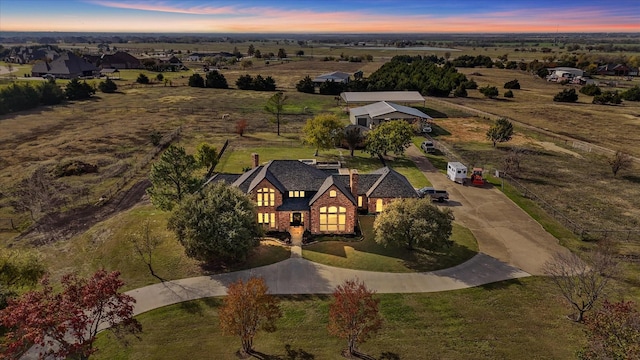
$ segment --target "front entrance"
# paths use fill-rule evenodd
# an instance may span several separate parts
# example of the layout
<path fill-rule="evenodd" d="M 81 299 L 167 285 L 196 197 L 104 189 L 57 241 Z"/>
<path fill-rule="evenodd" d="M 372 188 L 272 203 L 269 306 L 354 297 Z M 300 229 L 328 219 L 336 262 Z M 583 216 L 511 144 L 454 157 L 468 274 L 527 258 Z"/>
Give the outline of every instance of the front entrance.
<path fill-rule="evenodd" d="M 299 226 L 303 225 L 302 220 L 302 214 L 299 212 L 294 212 L 292 214 L 290 226 L 296 227 Z"/>

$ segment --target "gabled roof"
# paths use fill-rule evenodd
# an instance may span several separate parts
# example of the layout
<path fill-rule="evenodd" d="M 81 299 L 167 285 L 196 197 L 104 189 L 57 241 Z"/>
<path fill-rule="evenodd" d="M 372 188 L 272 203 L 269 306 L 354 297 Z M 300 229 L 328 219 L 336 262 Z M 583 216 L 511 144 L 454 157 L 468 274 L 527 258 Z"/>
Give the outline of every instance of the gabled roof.
<path fill-rule="evenodd" d="M 31 72 L 42 73 L 49 73 L 53 75 L 71 75 L 80 74 L 84 72 L 92 72 L 97 71 L 97 67 L 71 52 L 65 52 L 49 63 L 41 62 L 35 64 Z"/>
<path fill-rule="evenodd" d="M 297 160 L 274 160 L 264 165 L 265 171 L 256 177 L 261 176 L 272 175 L 283 187 L 285 191 L 295 190 L 312 191 L 316 191 L 322 184 L 327 177 L 327 173 L 312 166 L 301 162 Z M 256 182 L 262 181 L 262 177 L 261 179 Z"/>
<path fill-rule="evenodd" d="M 366 193 L 367 197 L 380 198 L 392 198 L 401 197 L 405 198 L 418 197 L 417 192 L 405 177 L 389 167 L 384 167 L 373 172 L 372 174 L 381 174 L 378 179 Z"/>
<path fill-rule="evenodd" d="M 326 179 L 317 192 L 309 202 L 309 205 L 313 204 L 316 200 L 322 196 L 333 184 L 354 204 L 356 204 L 356 201 L 354 197 L 351 193 L 349 189 L 343 182 L 338 180 L 338 176 L 333 175 L 326 178 Z"/>
<path fill-rule="evenodd" d="M 425 101 L 424 97 L 417 91 L 377 91 L 375 92 L 344 92 L 340 94 L 341 98 L 347 103 L 368 103 L 381 101 L 400 102 L 404 103 L 421 102 Z"/>
<path fill-rule="evenodd" d="M 431 119 L 431 117 L 423 112 L 411 107 L 404 106 L 389 102 L 383 101 L 375 103 L 364 106 L 351 109 L 350 112 L 356 116 L 367 115 L 372 118 L 384 117 L 386 115 L 396 112 L 407 114 L 412 116 L 427 119 Z"/>
<path fill-rule="evenodd" d="M 258 186 L 262 180 L 266 179 L 268 181 L 274 186 L 282 193 L 286 192 L 287 190 L 281 183 L 278 179 L 269 169 L 269 164 L 268 164 L 262 168 L 251 182 L 247 192 L 250 192 Z"/>
<path fill-rule="evenodd" d="M 330 81 L 332 80 L 336 82 L 346 82 L 350 79 L 350 74 L 338 71 L 334 71 L 334 72 L 322 74 L 317 77 L 313 79 L 313 82 L 321 82 Z"/>

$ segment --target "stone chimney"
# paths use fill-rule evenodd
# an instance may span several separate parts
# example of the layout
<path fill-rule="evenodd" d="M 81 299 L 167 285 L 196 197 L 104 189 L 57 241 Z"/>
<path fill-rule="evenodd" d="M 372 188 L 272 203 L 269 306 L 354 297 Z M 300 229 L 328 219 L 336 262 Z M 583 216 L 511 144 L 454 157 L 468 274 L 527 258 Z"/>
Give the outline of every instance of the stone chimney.
<path fill-rule="evenodd" d="M 350 189 L 352 194 L 356 200 L 357 202 L 358 196 L 358 173 L 357 169 L 351 169 L 349 173 L 349 181 Z"/>
<path fill-rule="evenodd" d="M 259 154 L 257 153 L 253 153 L 251 154 L 252 158 L 252 168 L 257 168 L 259 165 Z"/>

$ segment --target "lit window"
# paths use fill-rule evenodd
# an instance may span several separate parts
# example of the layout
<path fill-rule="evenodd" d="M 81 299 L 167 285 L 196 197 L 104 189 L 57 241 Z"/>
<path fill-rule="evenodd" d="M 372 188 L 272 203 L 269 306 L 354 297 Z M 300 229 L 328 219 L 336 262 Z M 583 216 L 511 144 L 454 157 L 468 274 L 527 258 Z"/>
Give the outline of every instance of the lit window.
<path fill-rule="evenodd" d="M 303 198 L 305 196 L 305 192 L 303 191 L 289 191 L 289 197 L 292 198 L 299 198 L 297 197 Z"/>
<path fill-rule="evenodd" d="M 337 192 L 335 190 L 331 190 L 329 193 L 329 195 L 331 198 L 335 198 L 337 196 Z"/>
<path fill-rule="evenodd" d="M 275 228 L 275 213 L 258 213 L 258 223 L 261 224 L 268 224 L 271 228 Z"/>
<path fill-rule="evenodd" d="M 363 207 L 363 198 L 362 196 L 358 196 L 358 207 Z"/>
<path fill-rule="evenodd" d="M 376 202 L 376 212 L 382 212 L 383 210 L 383 200 L 381 199 L 377 199 Z"/>
<path fill-rule="evenodd" d="M 257 190 L 257 206 L 274 206 L 275 204 L 275 193 L 273 189 L 266 188 L 262 188 Z"/>
<path fill-rule="evenodd" d="M 346 230 L 346 207 L 339 207 L 331 206 L 329 207 L 320 207 L 320 217 L 319 219 L 320 231 L 342 231 Z"/>

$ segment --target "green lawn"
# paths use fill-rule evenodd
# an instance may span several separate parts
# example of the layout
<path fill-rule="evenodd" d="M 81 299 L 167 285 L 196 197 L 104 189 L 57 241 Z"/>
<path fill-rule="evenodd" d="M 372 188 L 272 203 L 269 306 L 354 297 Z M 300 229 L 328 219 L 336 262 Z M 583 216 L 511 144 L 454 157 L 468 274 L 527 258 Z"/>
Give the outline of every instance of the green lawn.
<path fill-rule="evenodd" d="M 410 251 L 403 247 L 385 247 L 374 242 L 373 227 L 374 216 L 360 216 L 360 226 L 363 233 L 364 241 L 323 241 L 303 247 L 303 257 L 312 261 L 332 266 L 362 270 L 390 272 L 402 272 L 431 271 L 451 267 L 461 263 L 473 257 L 478 251 L 478 246 L 475 238 L 469 230 L 455 223 L 452 236 L 454 244 L 450 249 L 440 252 Z"/>
<path fill-rule="evenodd" d="M 120 271 L 125 282 L 125 290 L 131 289 L 159 282 L 159 280 L 151 276 L 146 265 L 137 255 L 128 239 L 130 235 L 141 231 L 143 222 L 149 221 L 153 235 L 161 239 L 160 244 L 153 254 L 152 264 L 156 273 L 166 280 L 205 275 L 211 273 L 233 271 L 256 267 L 284 260 L 290 256 L 289 249 L 282 246 L 264 243 L 251 254 L 246 262 L 225 267 L 214 264 L 204 265 L 184 255 L 184 250 L 173 233 L 166 229 L 166 223 L 169 213 L 157 210 L 150 205 L 136 207 L 95 225 L 86 232 L 69 240 L 45 246 L 40 249 L 48 270 L 56 277 L 68 272 L 75 271 L 83 275 L 87 275 L 101 268 Z"/>
<path fill-rule="evenodd" d="M 374 337 L 359 347 L 361 351 L 381 359 L 423 360 L 429 359 L 574 359 L 576 350 L 584 344 L 583 326 L 567 320 L 565 315 L 570 311 L 549 294 L 554 292 L 553 284 L 546 278 L 526 278 L 457 291 L 423 294 L 379 294 L 380 307 L 384 322 L 381 331 Z M 106 333 L 101 334 L 95 346 L 100 349 L 91 359 L 237 359 L 235 352 L 241 347 L 237 337 L 220 334 L 217 311 L 222 301 L 218 298 L 210 298 L 165 307 L 138 316 L 143 328 L 140 341 L 131 338 L 131 347 L 125 347 Z M 300 295 L 282 297 L 283 318 L 277 322 L 277 331 L 273 333 L 258 333 L 254 342 L 255 350 L 266 355 L 263 359 L 339 359 L 341 349 L 345 347 L 346 341 L 330 336 L 327 331 L 330 297 Z M 287 353 L 286 346 L 299 354 Z"/>

